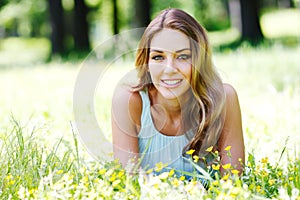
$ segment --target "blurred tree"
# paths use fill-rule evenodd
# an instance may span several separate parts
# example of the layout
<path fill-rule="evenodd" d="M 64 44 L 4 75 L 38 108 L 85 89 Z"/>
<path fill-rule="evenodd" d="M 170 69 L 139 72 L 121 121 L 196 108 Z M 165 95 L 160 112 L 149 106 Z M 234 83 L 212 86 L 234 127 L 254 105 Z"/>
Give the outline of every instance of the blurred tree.
<path fill-rule="evenodd" d="M 115 35 L 119 33 L 119 29 L 118 16 L 118 9 L 117 0 L 112 0 L 113 6 L 113 34 Z"/>
<path fill-rule="evenodd" d="M 33 0 L 29 1 L 25 0 L 20 0 L 4 1 L 0 0 L 0 25 L 5 32 L 6 37 L 12 36 L 31 37 L 33 36 L 38 37 L 45 36 L 47 31 L 47 19 L 46 21 L 47 15 L 47 2 L 44 0 Z"/>
<path fill-rule="evenodd" d="M 289 4 L 291 8 L 296 8 L 296 2 L 293 0 L 289 0 Z"/>
<path fill-rule="evenodd" d="M 74 0 L 74 17 L 73 21 L 74 25 L 74 33 L 73 35 L 74 39 L 75 51 L 85 52 L 89 52 L 90 51 L 89 34 L 89 26 L 87 20 L 88 8 L 86 5 L 84 0 Z"/>
<path fill-rule="evenodd" d="M 1 0 L 0 3 L 0 9 L 10 1 L 8 0 Z"/>
<path fill-rule="evenodd" d="M 259 0 L 250 0 L 252 1 L 246 0 L 240 0 L 241 13 L 242 29 L 242 40 L 246 40 L 254 44 L 258 43 L 259 42 L 263 39 L 263 35 L 261 29 L 259 19 Z"/>
<path fill-rule="evenodd" d="M 213 1 L 207 0 L 195 0 L 193 1 L 194 7 L 194 14 L 195 16 L 205 28 L 209 31 L 213 31 L 222 30 L 226 29 L 230 27 L 229 8 L 228 1 L 226 0 L 216 0 L 212 2 Z"/>
<path fill-rule="evenodd" d="M 52 55 L 57 54 L 61 55 L 63 54 L 65 50 L 64 45 L 64 35 L 65 37 L 64 28 L 64 21 L 63 12 L 62 1 L 60 0 L 49 0 L 49 7 L 51 26 L 52 30 L 51 35 L 51 53 Z"/>
<path fill-rule="evenodd" d="M 189 9 L 184 9 L 184 5 L 188 5 L 186 3 L 179 0 L 163 0 L 165 1 L 159 0 L 151 0 L 151 14 L 153 18 L 155 16 L 164 9 L 169 8 L 179 8 L 183 9 L 187 11 Z M 192 7 L 192 1 L 189 5 Z"/>
<path fill-rule="evenodd" d="M 135 15 L 133 21 L 133 26 L 136 28 L 146 27 L 150 22 L 151 18 L 151 6 L 152 8 L 151 0 L 135 0 Z"/>

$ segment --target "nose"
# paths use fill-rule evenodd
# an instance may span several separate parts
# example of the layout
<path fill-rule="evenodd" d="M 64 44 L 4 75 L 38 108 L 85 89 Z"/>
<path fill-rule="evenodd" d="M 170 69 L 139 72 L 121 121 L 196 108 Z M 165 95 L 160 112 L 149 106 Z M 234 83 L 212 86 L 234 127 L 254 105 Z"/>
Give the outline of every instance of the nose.
<path fill-rule="evenodd" d="M 173 72 L 177 71 L 175 59 L 174 58 L 170 56 L 171 57 L 167 57 L 166 68 L 165 66 L 164 72 L 167 73 Z"/>

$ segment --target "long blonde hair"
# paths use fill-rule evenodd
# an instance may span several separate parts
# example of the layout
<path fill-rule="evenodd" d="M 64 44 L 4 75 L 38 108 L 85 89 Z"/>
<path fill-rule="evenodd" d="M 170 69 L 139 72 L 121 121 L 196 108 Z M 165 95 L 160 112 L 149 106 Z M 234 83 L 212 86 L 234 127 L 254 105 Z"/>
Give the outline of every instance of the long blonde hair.
<path fill-rule="evenodd" d="M 192 55 L 192 68 L 191 89 L 194 96 L 191 110 L 193 113 L 189 116 L 197 116 L 196 119 L 195 133 L 188 144 L 183 151 L 190 149 L 194 149 L 195 150 L 194 154 L 205 156 L 207 148 L 216 145 L 223 127 L 224 120 L 222 114 L 224 109 L 225 95 L 222 82 L 212 63 L 211 51 L 205 29 L 192 17 L 184 11 L 177 9 L 165 9 L 154 19 L 151 22 L 145 30 L 140 41 L 136 56 L 135 65 L 138 73 L 139 83 L 134 89 L 141 90 L 153 85 L 148 70 L 148 65 L 150 46 L 151 41 L 155 34 L 165 28 L 177 30 L 183 33 L 189 38 Z"/>

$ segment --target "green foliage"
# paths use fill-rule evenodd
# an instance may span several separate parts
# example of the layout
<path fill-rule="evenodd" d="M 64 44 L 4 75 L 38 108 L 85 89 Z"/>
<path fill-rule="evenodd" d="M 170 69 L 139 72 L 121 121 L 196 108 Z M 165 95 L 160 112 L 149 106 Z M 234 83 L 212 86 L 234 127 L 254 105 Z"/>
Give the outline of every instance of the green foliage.
<path fill-rule="evenodd" d="M 229 14 L 226 9 L 225 1 L 221 0 L 217 0 L 213 1 L 213 3 L 209 0 L 203 0 L 201 1 L 194 1 L 194 15 L 205 28 L 209 31 L 213 31 L 222 30 L 230 28 L 230 21 Z"/>
<path fill-rule="evenodd" d="M 47 60 L 50 50 L 50 43 L 48 39 L 46 38 L 27 38 L 11 37 L 9 38 L 0 40 L 0 67 L 6 66 L 7 67 L 22 65 L 28 65 L 28 63 L 34 64 L 39 63 L 45 62 Z M 17 54 L 17 58 L 16 60 L 16 56 Z"/>
<path fill-rule="evenodd" d="M 153 14 L 152 18 L 157 15 L 160 11 L 168 8 L 179 8 L 183 6 L 183 5 L 182 1 L 176 0 L 167 0 L 163 1 L 157 0 L 152 0 L 152 9 L 151 11 Z"/>
<path fill-rule="evenodd" d="M 3 135 L 1 135 L 0 142 L 1 146 L 0 169 L 2 182 L 0 182 L 0 198 L 3 199 L 11 198 L 16 199 L 37 199 L 50 197 L 68 199 L 141 199 L 154 199 L 152 198 L 161 199 L 169 198 L 180 199 L 186 198 L 217 199 L 259 199 L 274 198 L 285 199 L 298 199 L 300 188 L 300 166 L 299 155 L 288 159 L 286 167 L 282 167 L 279 163 L 272 165 L 269 161 L 267 156 L 258 161 L 253 154 L 249 154 L 244 173 L 240 176 L 233 166 L 227 164 L 223 165 L 217 163 L 213 168 L 218 171 L 221 167 L 226 170 L 223 176 L 217 175 L 214 181 L 210 177 L 207 191 L 196 178 L 188 182 L 182 177 L 176 177 L 173 170 L 166 171 L 157 176 L 153 176 L 151 171 L 135 173 L 131 173 L 122 167 L 120 163 L 116 160 L 109 162 L 108 161 L 100 163 L 95 161 L 87 162 L 80 160 L 79 155 L 72 152 L 78 152 L 77 140 L 74 136 L 75 143 L 62 152 L 59 150 L 63 140 L 59 140 L 57 144 L 52 148 L 41 144 L 34 130 L 27 134 L 24 127 L 17 121 L 12 118 L 12 129 Z M 230 146 L 225 149 L 230 157 Z M 189 162 L 196 162 L 194 157 Z M 202 173 L 206 173 L 201 169 Z"/>
<path fill-rule="evenodd" d="M 3 6 L 0 10 L 0 26 L 3 26 L 6 30 L 7 35 L 12 35 L 17 36 L 17 35 L 29 37 L 36 36 L 40 37 L 41 36 L 45 36 L 51 31 L 47 28 L 48 24 L 47 15 L 47 1 L 43 0 L 32 0 L 30 1 L 22 0 L 19 1 L 12 1 Z"/>

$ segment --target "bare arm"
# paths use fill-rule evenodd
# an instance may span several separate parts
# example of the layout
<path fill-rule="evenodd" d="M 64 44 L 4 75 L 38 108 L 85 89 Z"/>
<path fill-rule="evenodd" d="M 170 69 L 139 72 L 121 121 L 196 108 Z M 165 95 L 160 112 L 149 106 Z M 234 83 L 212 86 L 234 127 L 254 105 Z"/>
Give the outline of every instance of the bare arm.
<path fill-rule="evenodd" d="M 241 111 L 237 94 L 234 88 L 230 85 L 224 83 L 224 87 L 226 95 L 226 101 L 225 105 L 226 109 L 224 126 L 218 143 L 218 148 L 220 152 L 221 158 L 221 163 L 224 164 L 231 163 L 231 165 L 236 167 L 240 172 L 243 171 L 243 166 L 245 158 L 244 147 L 244 143 L 242 127 Z M 226 151 L 224 150 L 227 146 L 231 146 L 230 152 L 231 154 L 231 158 L 226 155 Z M 221 170 L 222 174 L 224 172 L 222 168 Z"/>
<path fill-rule="evenodd" d="M 142 106 L 141 99 L 138 93 L 134 93 L 130 91 L 124 87 L 118 86 L 115 91 L 112 101 L 112 115 L 111 113 L 113 147 L 114 155 L 115 159 L 119 159 L 123 166 L 127 165 L 129 160 L 133 158 L 135 162 L 138 157 L 139 150 L 138 145 L 138 137 L 137 137 L 139 129 L 141 108 Z"/>

